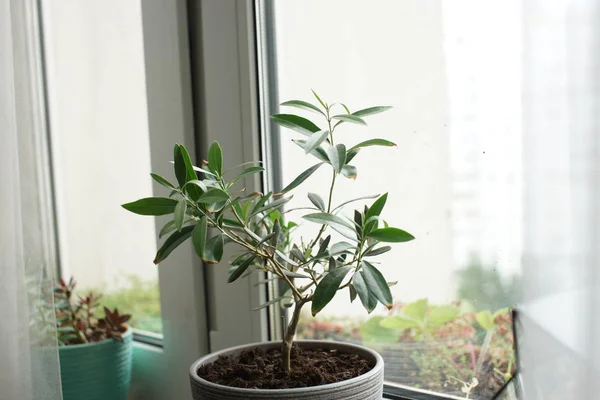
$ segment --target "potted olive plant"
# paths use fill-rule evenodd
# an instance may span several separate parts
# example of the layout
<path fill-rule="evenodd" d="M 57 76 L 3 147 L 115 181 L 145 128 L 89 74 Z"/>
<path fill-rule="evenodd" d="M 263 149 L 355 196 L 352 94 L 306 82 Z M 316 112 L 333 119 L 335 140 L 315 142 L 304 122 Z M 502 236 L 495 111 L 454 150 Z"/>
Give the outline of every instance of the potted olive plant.
<path fill-rule="evenodd" d="M 60 368 L 63 397 L 64 400 L 126 400 L 132 373 L 132 331 L 126 324 L 131 315 L 120 315 L 118 309 L 111 310 L 104 307 L 105 316 L 101 318 L 96 317 L 100 297 L 90 292 L 87 296 L 76 296 L 74 290 L 77 282 L 72 278 L 67 282 L 61 279 L 54 287 L 55 307 L 58 335 Z"/>
<path fill-rule="evenodd" d="M 269 302 L 293 308 L 283 341 L 242 346 L 208 355 L 192 365 L 190 372 L 193 397 L 200 399 L 380 399 L 383 387 L 383 360 L 376 352 L 363 347 L 343 343 L 294 340 L 302 308 L 309 305 L 313 316 L 320 312 L 339 291 L 347 290 L 353 301 L 357 296 L 369 313 L 380 303 L 389 309 L 393 303 L 389 283 L 375 265 L 376 257 L 392 248 L 384 243 L 406 242 L 415 238 L 404 230 L 388 226 L 382 215 L 388 194 L 363 197 L 334 204 L 333 197 L 337 180 L 341 178 L 356 179 L 357 169 L 352 162 L 362 149 L 373 146 L 396 146 L 391 141 L 375 138 L 352 145 L 340 143 L 337 131 L 345 124 L 367 125 L 363 118 L 385 111 L 391 107 L 372 107 L 352 112 L 343 104 L 328 105 L 313 92 L 319 105 L 295 99 L 281 104 L 314 112 L 321 120 L 322 126 L 296 114 L 277 114 L 272 116 L 273 121 L 302 135 L 295 142 L 313 162 L 309 167 L 278 193 L 245 193 L 237 184 L 244 176 L 265 171 L 257 162 L 246 163 L 229 170 L 224 170 L 222 149 L 216 141 L 209 147 L 207 159 L 200 167 L 194 166 L 184 146 L 176 145 L 174 149 L 174 170 L 177 184 L 155 174 L 151 176 L 170 191 L 170 196 L 145 198 L 123 205 L 126 210 L 143 215 L 173 215 L 173 219 L 162 228 L 159 236 L 168 236 L 156 254 L 154 262 L 159 264 L 180 244 L 190 238 L 199 257 L 208 265 L 221 262 L 224 245 L 236 245 L 240 253 L 230 262 L 229 283 L 254 272 L 268 275 L 271 280 L 277 280 L 286 290 L 282 296 Z M 290 233 L 293 224 L 284 222 L 279 209 L 292 198 L 291 192 L 321 168 L 331 169 L 331 180 L 323 189 L 323 194 L 308 193 L 312 205 L 302 217 L 307 223 L 315 224 L 315 233 L 311 240 L 292 241 Z M 375 199 L 370 205 L 349 211 L 353 201 Z"/>

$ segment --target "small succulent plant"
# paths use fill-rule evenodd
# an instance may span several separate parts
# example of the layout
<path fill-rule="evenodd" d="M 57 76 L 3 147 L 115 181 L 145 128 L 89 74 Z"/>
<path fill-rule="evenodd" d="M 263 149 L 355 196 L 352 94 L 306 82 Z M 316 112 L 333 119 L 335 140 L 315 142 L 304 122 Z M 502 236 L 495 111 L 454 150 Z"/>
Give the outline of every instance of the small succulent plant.
<path fill-rule="evenodd" d="M 122 334 L 128 330 L 126 323 L 132 316 L 128 314 L 121 315 L 116 307 L 113 311 L 104 306 L 105 317 L 101 318 L 96 318 L 96 312 L 100 305 L 100 296 L 91 292 L 86 296 L 76 295 L 74 291 L 76 284 L 75 278 L 71 278 L 68 282 L 62 279 L 54 286 L 55 308 L 59 344 L 63 346 L 96 342 L 111 339 L 123 341 Z"/>

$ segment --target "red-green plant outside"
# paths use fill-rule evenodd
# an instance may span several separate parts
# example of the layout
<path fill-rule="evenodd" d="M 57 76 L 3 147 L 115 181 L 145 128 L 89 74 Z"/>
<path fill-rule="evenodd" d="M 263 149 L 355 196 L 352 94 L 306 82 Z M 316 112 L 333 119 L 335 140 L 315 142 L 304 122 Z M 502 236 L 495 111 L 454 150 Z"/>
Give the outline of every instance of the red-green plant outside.
<path fill-rule="evenodd" d="M 72 278 L 67 282 L 62 279 L 54 286 L 55 309 L 59 344 L 63 346 L 90 343 L 111 339 L 123 341 L 122 334 L 128 330 L 126 323 L 132 315 L 121 315 L 117 309 L 111 310 L 104 306 L 104 317 L 99 318 L 95 315 L 100 305 L 100 297 L 91 292 L 86 297 L 75 294 L 76 281 Z"/>
<path fill-rule="evenodd" d="M 491 399 L 515 372 L 515 356 L 511 314 L 508 309 L 502 309 L 493 313 L 488 310 L 478 312 L 470 311 L 459 302 L 435 307 L 423 299 L 409 304 L 396 304 L 388 317 L 375 316 L 366 321 L 352 320 L 310 320 L 300 326 L 298 336 L 304 338 L 318 338 L 361 342 L 379 350 L 386 359 L 386 379 L 410 386 L 472 399 Z"/>
<path fill-rule="evenodd" d="M 224 245 L 235 244 L 240 252 L 230 263 L 229 283 L 254 272 L 269 274 L 286 288 L 285 293 L 264 306 L 278 302 L 294 308 L 282 344 L 282 369 L 289 374 L 291 350 L 302 308 L 309 303 L 313 316 L 319 313 L 340 290 L 348 290 L 352 300 L 358 297 L 369 313 L 380 303 L 390 309 L 393 303 L 388 283 L 374 263 L 378 255 L 389 251 L 391 247 L 383 244 L 409 241 L 415 238 L 406 231 L 388 226 L 383 216 L 387 194 L 350 199 L 334 205 L 334 193 L 337 179 L 355 179 L 358 173 L 355 163 L 364 149 L 375 146 L 391 147 L 396 145 L 388 140 L 373 138 L 352 145 L 339 142 L 345 137 L 337 132 L 347 124 L 366 125 L 365 118 L 386 111 L 391 107 L 377 106 L 352 112 L 342 103 L 327 104 L 315 94 L 317 105 L 295 99 L 281 105 L 307 110 L 320 119 L 316 122 L 295 114 L 277 114 L 272 116 L 272 121 L 301 135 L 294 141 L 312 161 L 311 165 L 278 193 L 246 193 L 238 184 L 245 176 L 265 171 L 256 161 L 227 169 L 223 166 L 224 154 L 216 141 L 208 148 L 208 160 L 195 167 L 185 147 L 177 144 L 174 149 L 174 172 L 176 184 L 161 176 L 151 173 L 153 179 L 168 189 L 168 196 L 145 198 L 123 205 L 129 211 L 143 215 L 173 215 L 173 219 L 161 229 L 159 237 L 168 236 L 156 254 L 154 263 L 160 263 L 180 244 L 191 238 L 196 252 L 205 263 L 214 264 L 221 262 Z M 304 221 L 315 224 L 314 236 L 291 242 L 289 233 L 293 225 L 284 222 L 278 210 L 292 198 L 292 192 L 320 168 L 328 168 L 332 178 L 323 188 L 323 193 L 308 193 L 311 205 L 302 217 Z M 348 210 L 350 203 L 367 199 L 376 199 L 368 206 Z M 333 240 L 331 229 L 343 236 L 345 240 Z"/>

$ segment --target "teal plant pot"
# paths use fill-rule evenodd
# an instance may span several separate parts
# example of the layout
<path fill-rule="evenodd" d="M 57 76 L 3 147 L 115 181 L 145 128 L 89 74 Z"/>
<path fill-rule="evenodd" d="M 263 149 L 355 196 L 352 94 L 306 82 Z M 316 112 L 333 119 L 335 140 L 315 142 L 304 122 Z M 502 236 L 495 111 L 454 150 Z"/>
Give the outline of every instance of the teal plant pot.
<path fill-rule="evenodd" d="M 112 339 L 94 343 L 59 347 L 59 353 L 63 400 L 126 400 L 131 379 L 133 350 L 132 346 L 133 340 L 132 329 L 128 330 L 123 336 L 123 343 Z"/>

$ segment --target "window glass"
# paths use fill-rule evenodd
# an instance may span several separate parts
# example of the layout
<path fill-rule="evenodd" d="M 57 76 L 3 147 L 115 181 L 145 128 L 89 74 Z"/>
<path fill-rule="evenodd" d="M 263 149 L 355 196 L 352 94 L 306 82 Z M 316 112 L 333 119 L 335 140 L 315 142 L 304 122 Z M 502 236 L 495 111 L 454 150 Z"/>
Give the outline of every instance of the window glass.
<path fill-rule="evenodd" d="M 103 293 L 102 304 L 133 314 L 131 323 L 134 328 L 155 333 L 162 332 L 161 325 L 157 270 L 152 261 L 152 255 L 156 250 L 155 227 L 153 218 L 140 218 L 122 209 L 119 205 L 152 192 L 152 183 L 149 175 L 151 156 L 147 116 L 141 10 L 141 2 L 110 0 L 99 2 L 62 1 L 45 4 L 44 16 L 50 107 L 52 153 L 59 233 L 61 274 L 65 277 L 74 276 L 81 294 L 90 290 Z"/>
<path fill-rule="evenodd" d="M 326 103 L 342 102 L 352 111 L 376 105 L 393 105 L 393 110 L 367 118 L 368 127 L 346 123 L 338 129 L 345 143 L 355 144 L 376 136 L 395 142 L 398 148 L 365 148 L 356 156 L 357 180 L 339 179 L 333 204 L 370 194 L 389 193 L 384 220 L 413 234 L 417 240 L 393 246 L 393 250 L 379 257 L 381 271 L 391 280 L 399 280 L 392 288 L 396 304 L 390 313 L 381 305 L 369 316 L 358 300 L 350 304 L 347 291 L 339 292 L 325 310 L 313 319 L 307 309 L 298 337 L 333 339 L 360 342 L 378 349 L 386 360 L 386 380 L 390 383 L 472 398 L 491 399 L 512 373 L 515 365 L 510 314 L 505 310 L 520 300 L 522 219 L 522 192 L 520 103 L 520 14 L 517 0 L 498 3 L 466 1 L 381 0 L 367 7 L 364 1 L 329 0 L 277 1 L 274 13 L 277 77 L 274 83 L 280 101 L 296 99 L 318 103 L 309 90 L 314 89 Z M 283 183 L 288 184 L 314 161 L 292 142 L 293 131 L 279 130 Z M 306 193 L 313 192 L 326 199 L 331 172 L 323 167 L 300 187 L 289 207 L 311 206 Z M 303 223 L 296 231 L 296 237 L 311 237 L 315 224 Z M 300 224 L 302 212 L 289 212 L 288 218 Z M 450 315 L 439 320 L 428 319 L 433 311 Z M 322 126 L 315 114 L 303 114 Z"/>

